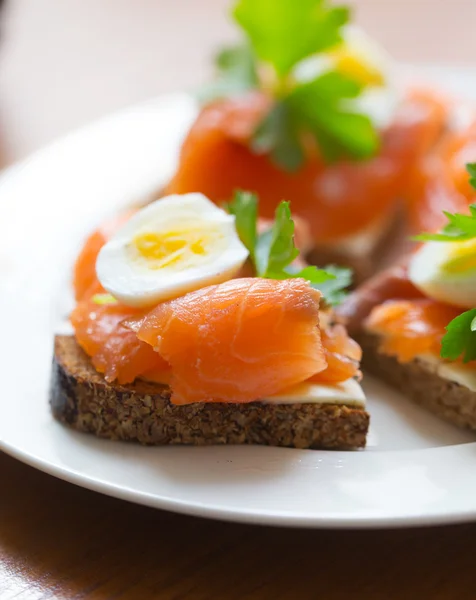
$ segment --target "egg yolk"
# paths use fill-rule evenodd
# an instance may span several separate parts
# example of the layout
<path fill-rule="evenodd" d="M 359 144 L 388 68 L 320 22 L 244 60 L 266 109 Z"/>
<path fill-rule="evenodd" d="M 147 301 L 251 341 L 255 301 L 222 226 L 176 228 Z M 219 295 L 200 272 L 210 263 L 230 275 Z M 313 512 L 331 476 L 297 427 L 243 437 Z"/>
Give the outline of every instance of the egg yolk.
<path fill-rule="evenodd" d="M 198 259 L 204 258 L 210 253 L 210 249 L 224 239 L 222 232 L 209 226 L 205 228 L 192 227 L 163 232 L 145 232 L 136 236 L 133 241 L 133 246 L 141 257 L 147 261 L 149 268 L 160 269 L 173 266 L 188 265 Z"/>
<path fill-rule="evenodd" d="M 360 57 L 350 49 L 344 46 L 331 53 L 336 65 L 336 69 L 341 73 L 350 77 L 363 85 L 383 86 L 386 82 L 382 72 L 369 63 L 362 57 Z"/>
<path fill-rule="evenodd" d="M 443 268 L 444 272 L 448 274 L 462 274 L 476 269 L 476 238 L 462 242 L 448 242 L 455 247 L 452 247 L 450 253 L 450 257 L 448 261 L 444 263 Z"/>

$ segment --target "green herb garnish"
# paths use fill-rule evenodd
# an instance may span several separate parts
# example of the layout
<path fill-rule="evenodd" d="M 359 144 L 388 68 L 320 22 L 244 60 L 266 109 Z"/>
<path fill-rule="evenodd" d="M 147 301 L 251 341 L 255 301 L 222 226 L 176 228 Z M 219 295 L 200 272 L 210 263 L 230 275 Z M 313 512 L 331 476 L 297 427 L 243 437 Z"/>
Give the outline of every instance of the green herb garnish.
<path fill-rule="evenodd" d="M 283 201 L 277 206 L 275 213 L 275 219 L 270 229 L 258 236 L 255 251 L 255 264 L 258 275 L 263 277 L 276 278 L 286 278 L 286 273 L 285 268 L 289 266 L 298 256 L 299 252 L 294 243 L 294 222 L 291 217 L 289 202 Z"/>
<path fill-rule="evenodd" d="M 466 168 L 470 176 L 469 182 L 476 191 L 476 163 L 468 163 L 467 165 L 466 163 Z"/>
<path fill-rule="evenodd" d="M 295 88 L 283 102 L 287 103 L 294 125 L 295 135 L 299 135 L 299 130 L 312 132 L 325 159 L 329 161 L 334 161 L 346 155 L 358 159 L 368 158 L 374 154 L 378 146 L 378 136 L 368 116 L 354 112 L 345 106 L 346 101 L 357 97 L 363 89 L 362 85 L 347 76 L 337 72 L 328 72 L 307 83 L 303 83 Z"/>
<path fill-rule="evenodd" d="M 296 247 L 294 241 L 294 222 L 291 214 L 289 202 L 283 201 L 277 207 L 274 221 L 269 229 L 258 235 L 258 199 L 256 195 L 248 192 L 236 191 L 232 201 L 226 205 L 227 211 L 235 216 L 235 224 L 239 237 L 248 250 L 257 276 L 272 279 L 284 279 L 301 277 L 309 281 L 311 285 L 322 292 L 325 302 L 330 305 L 338 304 L 345 299 L 345 288 L 351 283 L 351 270 L 332 266 L 322 269 L 312 266 L 297 268 L 293 263 L 299 255 L 299 251 Z"/>
<path fill-rule="evenodd" d="M 448 224 L 442 228 L 441 232 L 437 233 L 424 233 L 412 238 L 417 241 L 439 241 L 444 242 L 465 241 L 476 237 L 476 204 L 469 205 L 470 215 L 465 215 L 457 213 L 451 213 L 443 211 L 448 220 Z"/>
<path fill-rule="evenodd" d="M 469 205 L 470 215 L 465 215 L 457 213 L 453 213 L 442 211 L 448 220 L 447 225 L 442 228 L 441 232 L 437 233 L 423 233 L 413 238 L 416 241 L 439 241 L 443 242 L 462 241 L 476 238 L 476 204 Z M 470 176 L 470 183 L 476 190 L 476 163 L 468 163 L 466 168 Z"/>
<path fill-rule="evenodd" d="M 333 265 L 327 265 L 325 268 L 326 273 L 334 275 L 335 278 L 323 282 L 318 286 L 328 304 L 333 305 L 339 305 L 347 298 L 347 289 L 352 283 L 353 276 L 352 269 Z"/>
<path fill-rule="evenodd" d="M 451 321 L 446 328 L 446 333 L 442 339 L 441 356 L 443 359 L 455 360 L 462 356 L 464 364 L 476 359 L 476 309 L 472 309 L 463 313 Z"/>
<path fill-rule="evenodd" d="M 344 6 L 331 6 L 327 0 L 238 0 L 232 14 L 247 39 L 246 44 L 221 51 L 216 61 L 218 80 L 205 90 L 204 98 L 225 97 L 251 89 L 262 88 L 273 97 L 274 104 L 258 125 L 251 142 L 251 149 L 257 153 L 267 153 L 277 166 L 289 171 L 295 171 L 303 164 L 305 157 L 303 137 L 313 138 L 325 159 L 331 161 L 344 157 L 359 159 L 369 158 L 378 150 L 379 138 L 369 117 L 359 112 L 351 101 L 359 96 L 364 86 L 352 78 L 330 67 L 304 82 L 296 69 L 305 61 L 333 48 L 343 41 L 342 28 L 349 20 L 349 9 Z"/>
<path fill-rule="evenodd" d="M 304 161 L 305 155 L 301 143 L 297 125 L 294 121 L 294 115 L 285 101 L 277 101 L 258 126 L 251 141 L 251 147 L 257 154 L 268 153 L 273 162 L 289 171 L 296 171 Z"/>
<path fill-rule="evenodd" d="M 326 0 L 254 0 L 238 0 L 233 11 L 233 16 L 245 33 L 257 57 L 263 61 L 272 65 L 280 79 L 288 76 L 293 67 L 307 57 L 327 49 L 342 41 L 341 27 L 349 21 L 349 9 L 345 7 L 331 7 Z"/>
<path fill-rule="evenodd" d="M 255 266 L 256 258 L 255 253 L 258 237 L 257 227 L 258 213 L 258 203 L 257 196 L 252 193 L 244 191 L 236 191 L 233 200 L 225 206 L 229 213 L 235 216 L 235 226 L 238 234 L 242 242 L 248 250 L 252 261 Z"/>

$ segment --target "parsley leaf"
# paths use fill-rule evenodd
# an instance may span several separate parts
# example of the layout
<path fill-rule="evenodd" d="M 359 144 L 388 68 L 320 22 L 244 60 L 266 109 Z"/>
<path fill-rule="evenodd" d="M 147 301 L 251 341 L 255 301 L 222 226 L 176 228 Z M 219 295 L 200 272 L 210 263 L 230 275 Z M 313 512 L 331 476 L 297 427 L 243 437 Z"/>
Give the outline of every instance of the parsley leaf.
<path fill-rule="evenodd" d="M 424 233 L 412 238 L 417 241 L 443 241 L 441 242 L 462 241 L 472 239 L 476 237 L 476 204 L 469 205 L 470 215 L 466 215 L 455 213 L 454 214 L 444 211 L 444 213 L 448 220 L 448 224 L 442 229 L 441 233 Z"/>
<path fill-rule="evenodd" d="M 235 225 L 238 235 L 250 254 L 252 261 L 255 262 L 255 251 L 257 239 L 258 199 L 256 195 L 245 191 L 236 191 L 233 200 L 224 207 L 229 213 L 235 216 Z"/>
<path fill-rule="evenodd" d="M 256 54 L 261 60 L 271 63 L 279 77 L 285 77 L 295 65 L 306 57 L 335 45 L 342 39 L 340 29 L 349 19 L 349 10 L 345 7 L 330 7 L 325 0 L 255 0 L 238 0 L 233 12 L 234 18 L 246 33 Z"/>
<path fill-rule="evenodd" d="M 317 282 L 320 283 L 316 287 L 321 291 L 327 303 L 331 305 L 339 305 L 347 298 L 347 288 L 351 285 L 353 277 L 352 270 L 348 268 L 335 266 L 336 265 L 328 265 L 324 267 L 326 273 L 334 275 L 334 278 L 323 282 Z"/>
<path fill-rule="evenodd" d="M 470 163 L 466 165 L 466 168 L 470 176 L 470 180 L 469 181 L 472 186 L 472 187 L 476 189 L 476 163 Z"/>
<path fill-rule="evenodd" d="M 312 286 L 322 292 L 324 300 L 327 305 L 335 306 L 341 304 L 346 298 L 348 294 L 347 288 L 352 284 L 352 271 L 351 269 L 334 265 L 326 265 L 323 270 L 313 266 L 308 266 L 301 270 L 295 268 L 291 266 L 286 269 L 286 272 L 291 273 L 295 277 L 302 277 L 309 280 Z"/>
<path fill-rule="evenodd" d="M 350 99 L 357 97 L 363 86 L 345 75 L 335 72 L 328 72 L 313 80 L 296 86 L 287 97 L 277 101 L 274 106 L 258 127 L 252 140 L 252 148 L 256 153 L 268 153 L 275 164 L 290 172 L 297 170 L 305 159 L 300 140 L 307 132 L 313 135 L 325 159 L 329 161 L 336 160 L 344 156 L 350 156 L 356 159 L 364 159 L 373 155 L 378 148 L 379 140 L 369 117 L 351 111 L 345 104 Z"/>
<path fill-rule="evenodd" d="M 476 238 L 476 203 L 469 206 L 470 215 L 465 215 L 457 213 L 452 214 L 446 211 L 442 211 L 448 220 L 448 224 L 444 227 L 440 233 L 423 233 L 412 238 L 416 241 L 440 241 L 444 242 L 451 241 L 463 241 Z M 476 190 L 476 163 L 467 163 L 466 168 L 470 176 L 469 182 Z"/>
<path fill-rule="evenodd" d="M 283 201 L 276 207 L 275 219 L 271 229 L 261 234 L 258 238 L 256 249 L 256 263 L 258 275 L 265 277 L 273 273 L 278 274 L 282 274 L 285 268 L 293 262 L 300 253 L 294 244 L 294 221 L 292 220 L 289 202 Z"/>
<path fill-rule="evenodd" d="M 362 85 L 345 75 L 337 72 L 327 72 L 311 81 L 299 85 L 290 93 L 287 102 L 294 121 L 300 125 L 303 131 L 310 131 L 314 136 L 324 157 L 330 162 L 346 156 L 358 159 L 370 158 L 377 150 L 379 145 L 378 136 L 369 117 L 352 111 L 346 105 L 350 99 L 355 98 L 361 93 Z"/>
<path fill-rule="evenodd" d="M 291 172 L 297 170 L 304 161 L 304 153 L 299 138 L 298 124 L 295 121 L 293 113 L 285 101 L 277 101 L 275 105 L 259 125 L 255 132 L 251 142 L 251 147 L 254 152 L 259 154 L 264 153 L 268 154 L 273 162 L 284 169 Z"/>
<path fill-rule="evenodd" d="M 222 49 L 217 55 L 215 59 L 215 65 L 217 72 L 217 80 L 201 88 L 198 92 L 199 101 L 207 102 L 216 98 L 223 98 L 235 95 L 257 87 L 259 82 L 258 78 L 256 61 L 251 48 L 247 45 L 239 45 Z"/>
<path fill-rule="evenodd" d="M 462 356 L 464 364 L 476 359 L 476 309 L 472 309 L 463 313 L 451 321 L 446 328 L 446 333 L 442 340 L 441 357 L 450 360 L 455 360 Z"/>
<path fill-rule="evenodd" d="M 236 191 L 232 201 L 224 207 L 235 216 L 235 224 L 239 237 L 248 250 L 257 276 L 272 279 L 284 279 L 301 277 L 309 281 L 312 286 L 321 291 L 326 304 L 333 305 L 340 303 L 345 297 L 344 289 L 351 283 L 351 270 L 330 266 L 324 270 L 313 266 L 298 268 L 293 263 L 300 254 L 294 243 L 294 222 L 291 214 L 289 202 L 283 201 L 277 207 L 273 224 L 268 230 L 258 235 L 257 231 L 258 197 L 250 192 Z"/>
<path fill-rule="evenodd" d="M 294 226 L 288 202 L 282 201 L 276 209 L 276 217 L 270 229 L 258 235 L 258 200 L 257 196 L 249 192 L 237 190 L 233 199 L 225 208 L 235 216 L 235 224 L 239 237 L 248 250 L 256 272 L 257 276 L 281 279 L 297 276 L 284 270 L 298 257 L 299 252 L 294 243 Z"/>

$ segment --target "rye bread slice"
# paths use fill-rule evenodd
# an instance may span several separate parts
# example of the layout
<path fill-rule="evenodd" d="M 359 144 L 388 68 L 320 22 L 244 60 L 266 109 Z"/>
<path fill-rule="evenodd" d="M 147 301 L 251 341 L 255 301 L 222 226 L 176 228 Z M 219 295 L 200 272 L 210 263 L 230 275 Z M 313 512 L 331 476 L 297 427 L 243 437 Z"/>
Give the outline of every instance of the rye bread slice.
<path fill-rule="evenodd" d="M 361 344 L 363 352 L 362 368 L 376 376 L 402 392 L 411 400 L 445 420 L 461 427 L 476 430 L 476 393 L 454 381 L 439 376 L 431 365 L 418 359 L 405 363 L 401 363 L 395 358 L 378 352 L 379 337 L 369 333 L 361 333 L 353 337 Z"/>
<path fill-rule="evenodd" d="M 203 445 L 220 444 L 255 444 L 301 448 L 348 449 L 365 447 L 370 415 L 363 409 L 341 405 L 313 404 L 272 405 L 258 402 L 243 404 L 205 403 L 177 406 L 170 403 L 170 389 L 165 386 L 139 381 L 129 385 L 110 384 L 95 370 L 87 356 L 79 346 L 73 336 L 56 336 L 50 395 L 50 401 L 54 417 L 77 430 L 114 440 L 125 440 L 154 445 L 181 444 Z"/>

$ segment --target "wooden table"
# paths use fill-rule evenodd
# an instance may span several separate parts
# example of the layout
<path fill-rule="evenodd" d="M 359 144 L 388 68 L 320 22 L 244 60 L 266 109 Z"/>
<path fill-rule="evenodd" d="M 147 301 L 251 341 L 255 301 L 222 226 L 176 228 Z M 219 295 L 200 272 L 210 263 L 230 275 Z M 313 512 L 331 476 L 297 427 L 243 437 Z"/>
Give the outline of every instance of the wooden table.
<path fill-rule="evenodd" d="M 38 472 L 0 454 L 0 471 L 3 483 L 0 496 L 0 600 L 101 599 L 234 600 L 291 600 L 364 598 L 368 600 L 462 600 L 475 598 L 476 525 L 413 530 L 360 532 L 305 531 L 230 524 L 179 516 L 130 504 L 75 487 Z"/>
<path fill-rule="evenodd" d="M 341 598 L 458 600 L 475 598 L 476 525 L 382 532 L 341 532 L 284 530 L 213 522 L 164 513 L 101 496 L 49 477 L 0 453 L 0 600 L 157 598 L 166 599 L 317 599 L 332 600 Z M 3 143 L 3 164 L 10 164 L 70 129 L 117 108 L 165 91 L 196 85 L 209 73 L 207 58 L 214 46 L 234 34 L 222 15 L 229 0 L 32 0 L 10 0 L 3 24 L 3 41 L 0 47 L 0 127 Z M 476 3 L 472 0 L 403 0 L 399 1 L 359 0 L 360 19 L 400 60 L 442 60 L 468 64 L 475 63 L 474 30 Z"/>

